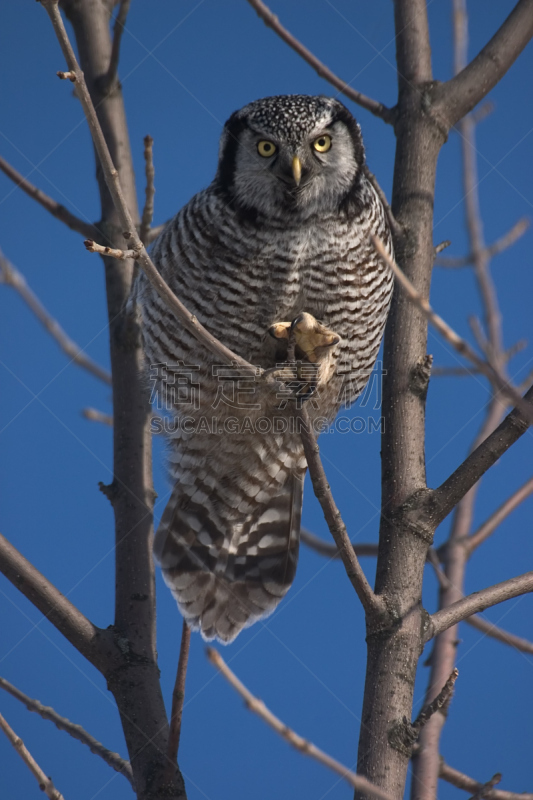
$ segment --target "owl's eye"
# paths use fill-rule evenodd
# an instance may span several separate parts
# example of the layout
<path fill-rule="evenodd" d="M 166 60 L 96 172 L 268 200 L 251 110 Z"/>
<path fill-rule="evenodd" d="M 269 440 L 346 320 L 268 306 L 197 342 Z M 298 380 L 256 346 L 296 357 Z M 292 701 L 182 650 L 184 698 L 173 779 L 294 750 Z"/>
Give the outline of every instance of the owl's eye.
<path fill-rule="evenodd" d="M 319 136 L 313 143 L 313 146 L 315 150 L 321 153 L 327 152 L 331 148 L 332 142 L 331 137 L 326 134 Z"/>
<path fill-rule="evenodd" d="M 276 145 L 272 142 L 267 140 L 262 140 L 258 142 L 257 147 L 258 152 L 262 157 L 268 158 L 274 155 L 277 149 Z"/>

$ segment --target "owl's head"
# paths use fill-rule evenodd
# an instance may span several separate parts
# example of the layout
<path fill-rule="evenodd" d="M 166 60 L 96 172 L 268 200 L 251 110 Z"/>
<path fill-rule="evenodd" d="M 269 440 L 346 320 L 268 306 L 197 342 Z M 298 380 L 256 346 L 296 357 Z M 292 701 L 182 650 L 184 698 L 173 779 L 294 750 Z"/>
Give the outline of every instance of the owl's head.
<path fill-rule="evenodd" d="M 322 96 L 289 95 L 265 98 L 251 103 L 233 114 L 225 124 L 220 145 L 218 173 L 214 182 L 232 204 L 242 211 L 277 216 L 290 213 L 305 217 L 338 208 L 357 192 L 365 156 L 360 127 L 345 106 L 335 99 Z"/>

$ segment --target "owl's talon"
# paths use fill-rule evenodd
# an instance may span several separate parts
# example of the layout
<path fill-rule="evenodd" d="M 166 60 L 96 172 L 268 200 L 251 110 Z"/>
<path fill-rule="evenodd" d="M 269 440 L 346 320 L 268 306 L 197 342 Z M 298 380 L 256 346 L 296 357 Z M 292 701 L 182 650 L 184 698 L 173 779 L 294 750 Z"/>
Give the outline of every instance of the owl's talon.
<path fill-rule="evenodd" d="M 340 337 L 320 323 L 310 313 L 303 312 L 290 322 L 278 322 L 270 327 L 269 334 L 275 338 L 288 340 L 288 364 L 270 373 L 277 378 L 285 382 L 288 388 L 292 389 L 294 396 L 301 400 L 309 399 L 319 388 L 327 383 L 332 376 L 335 364 L 335 359 L 333 349 L 340 341 Z M 294 362 L 290 353 L 292 345 L 294 356 Z"/>

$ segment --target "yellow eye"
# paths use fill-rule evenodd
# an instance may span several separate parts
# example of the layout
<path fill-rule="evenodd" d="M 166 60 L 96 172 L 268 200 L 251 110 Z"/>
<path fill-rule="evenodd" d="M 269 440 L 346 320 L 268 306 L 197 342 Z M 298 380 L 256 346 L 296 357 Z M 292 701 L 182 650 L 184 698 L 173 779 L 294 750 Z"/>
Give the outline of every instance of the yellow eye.
<path fill-rule="evenodd" d="M 313 143 L 313 146 L 315 150 L 322 153 L 327 152 L 331 148 L 332 142 L 331 137 L 326 134 L 319 136 Z"/>
<path fill-rule="evenodd" d="M 272 142 L 267 140 L 261 140 L 257 145 L 257 149 L 259 154 L 264 157 L 268 158 L 274 155 L 277 149 L 276 145 Z"/>

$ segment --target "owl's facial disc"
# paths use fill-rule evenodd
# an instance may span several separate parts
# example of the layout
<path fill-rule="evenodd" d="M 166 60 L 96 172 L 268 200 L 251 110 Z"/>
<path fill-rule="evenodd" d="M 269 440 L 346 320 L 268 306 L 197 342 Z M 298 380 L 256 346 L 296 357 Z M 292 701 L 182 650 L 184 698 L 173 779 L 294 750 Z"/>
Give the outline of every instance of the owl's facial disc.
<path fill-rule="evenodd" d="M 357 161 L 350 132 L 341 120 L 330 125 L 317 127 L 306 135 L 303 141 L 284 141 L 265 130 L 255 130 L 249 125 L 241 131 L 236 150 L 233 180 L 233 193 L 239 205 L 259 212 L 276 216 L 292 212 L 308 216 L 321 211 L 326 212 L 335 208 L 351 185 L 361 165 Z"/>
<path fill-rule="evenodd" d="M 232 115 L 226 124 L 221 141 L 217 185 L 230 202 L 243 211 L 281 218 L 289 213 L 303 218 L 336 211 L 357 188 L 359 176 L 364 163 L 364 150 L 359 127 L 350 113 L 339 101 L 330 98 L 293 95 L 268 98 L 254 102 Z"/>

